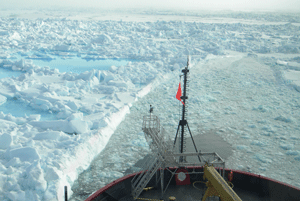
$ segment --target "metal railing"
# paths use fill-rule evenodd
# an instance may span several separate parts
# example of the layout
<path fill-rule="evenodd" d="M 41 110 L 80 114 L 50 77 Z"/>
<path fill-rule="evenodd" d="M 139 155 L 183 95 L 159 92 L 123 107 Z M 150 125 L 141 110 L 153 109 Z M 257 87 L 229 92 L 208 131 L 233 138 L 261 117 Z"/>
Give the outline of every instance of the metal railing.
<path fill-rule="evenodd" d="M 154 115 L 143 116 L 143 124 L 142 129 L 152 151 L 154 156 L 145 162 L 142 166 L 143 171 L 135 175 L 131 181 L 132 193 L 133 198 L 137 199 L 138 197 L 157 171 L 157 170 L 163 166 L 166 167 L 176 167 L 199 166 L 203 166 L 206 164 L 213 165 L 216 167 L 223 167 L 223 179 L 225 174 L 224 175 L 225 164 L 224 160 L 215 152 L 211 153 L 204 152 L 188 153 L 177 153 L 179 154 L 173 152 L 173 146 L 168 146 L 164 130 L 161 126 L 160 122 L 158 117 Z M 201 162 L 197 162 L 185 161 L 179 162 L 176 158 L 180 157 L 197 157 L 202 159 Z M 153 141 L 150 143 L 150 139 Z M 163 181 L 163 175 L 161 179 Z M 163 193 L 163 187 L 162 190 Z"/>

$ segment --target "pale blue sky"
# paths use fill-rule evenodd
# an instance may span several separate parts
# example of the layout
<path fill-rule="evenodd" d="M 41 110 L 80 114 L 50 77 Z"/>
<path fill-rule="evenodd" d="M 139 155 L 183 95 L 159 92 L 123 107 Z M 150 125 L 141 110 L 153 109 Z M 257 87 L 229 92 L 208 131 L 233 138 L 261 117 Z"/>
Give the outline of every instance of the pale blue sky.
<path fill-rule="evenodd" d="M 146 8 L 183 9 L 194 9 L 209 10 L 213 9 L 222 10 L 266 10 L 277 11 L 279 10 L 284 11 L 288 11 L 288 10 L 300 12 L 300 0 L 0 0 L 0 8 L 11 8 L 16 7 L 20 8 L 35 7 L 65 6 L 74 7 L 88 7 L 111 8 Z"/>

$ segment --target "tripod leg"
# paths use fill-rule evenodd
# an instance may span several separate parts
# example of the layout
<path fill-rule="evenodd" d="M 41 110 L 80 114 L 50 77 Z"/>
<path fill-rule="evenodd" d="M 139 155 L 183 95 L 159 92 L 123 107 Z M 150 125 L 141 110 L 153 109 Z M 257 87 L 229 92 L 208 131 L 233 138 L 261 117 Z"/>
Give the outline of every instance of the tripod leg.
<path fill-rule="evenodd" d="M 198 153 L 197 148 L 194 141 L 192 134 L 189 127 L 188 122 L 187 125 L 191 138 L 195 149 L 197 153 Z M 201 161 L 200 156 L 198 155 L 198 158 L 201 163 Z"/>
<path fill-rule="evenodd" d="M 179 129 L 180 125 L 178 125 L 178 127 L 174 141 L 174 145 L 173 148 L 175 147 L 176 142 Z"/>

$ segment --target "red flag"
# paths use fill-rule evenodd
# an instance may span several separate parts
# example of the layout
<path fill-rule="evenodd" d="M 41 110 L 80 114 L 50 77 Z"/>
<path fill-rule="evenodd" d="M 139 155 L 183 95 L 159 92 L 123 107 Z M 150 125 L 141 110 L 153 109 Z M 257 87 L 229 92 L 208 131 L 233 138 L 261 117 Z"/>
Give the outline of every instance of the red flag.
<path fill-rule="evenodd" d="M 179 83 L 178 92 L 177 90 L 176 99 L 177 99 L 183 103 L 181 104 L 184 104 L 182 100 L 181 99 L 182 94 L 181 91 L 181 83 Z"/>

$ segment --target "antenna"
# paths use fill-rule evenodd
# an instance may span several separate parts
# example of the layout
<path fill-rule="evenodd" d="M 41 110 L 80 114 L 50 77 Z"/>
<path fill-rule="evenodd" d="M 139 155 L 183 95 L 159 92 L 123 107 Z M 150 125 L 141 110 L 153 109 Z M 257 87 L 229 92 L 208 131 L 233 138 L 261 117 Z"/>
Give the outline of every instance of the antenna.
<path fill-rule="evenodd" d="M 186 151 L 185 148 L 186 148 L 185 143 L 186 145 L 185 139 L 186 141 L 185 131 L 187 127 L 188 130 L 194 145 L 196 152 L 198 152 L 193 138 L 188 123 L 186 119 L 187 105 L 187 98 L 188 100 L 187 91 L 188 83 L 189 83 L 188 79 L 189 69 L 188 70 L 189 64 L 189 55 L 187 58 L 187 65 L 182 71 L 184 78 L 183 96 L 181 96 L 181 100 L 182 100 L 184 104 L 182 106 L 182 117 L 180 121 L 179 122 L 176 134 L 174 141 L 174 146 L 175 146 L 178 134 L 180 127 L 181 127 L 180 146 L 179 145 L 180 151 L 179 149 L 180 153 L 182 153 Z M 181 155 L 179 162 L 186 162 L 186 158 L 182 156 Z M 199 156 L 198 157 L 199 161 L 201 162 L 201 160 Z"/>

